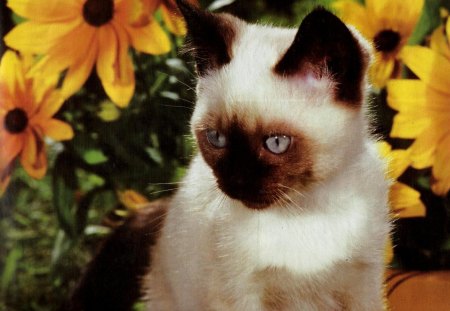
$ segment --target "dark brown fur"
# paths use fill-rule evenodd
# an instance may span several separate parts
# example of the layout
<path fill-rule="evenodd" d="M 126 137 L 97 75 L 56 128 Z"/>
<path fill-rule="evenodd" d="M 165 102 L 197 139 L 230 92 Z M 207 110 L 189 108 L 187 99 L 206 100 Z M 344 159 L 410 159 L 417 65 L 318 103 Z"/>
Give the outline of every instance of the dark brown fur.
<path fill-rule="evenodd" d="M 157 239 L 164 220 L 168 200 L 164 199 L 150 203 L 147 207 L 140 209 L 110 235 L 101 246 L 98 253 L 88 267 L 69 301 L 59 310 L 64 311 L 96 311 L 100 310 L 117 311 L 131 310 L 133 305 L 141 295 L 140 279 L 147 271 L 151 263 L 150 252 Z"/>
<path fill-rule="evenodd" d="M 318 8 L 311 13 L 303 20 L 292 44 L 281 59 L 274 68 L 274 73 L 284 76 L 289 76 L 297 74 L 303 74 L 307 71 L 311 71 L 319 78 L 325 74 L 330 74 L 336 85 L 335 95 L 337 100 L 345 103 L 351 107 L 360 107 L 363 97 L 363 91 L 360 87 L 368 60 L 358 42 L 344 23 L 331 13 L 322 8 Z"/>
<path fill-rule="evenodd" d="M 218 69 L 222 66 L 230 62 L 232 57 L 231 48 L 232 42 L 235 36 L 235 31 L 232 24 L 233 16 L 225 14 L 213 14 L 208 12 L 195 9 L 184 1 L 176 1 L 185 19 L 188 26 L 187 41 L 187 46 L 195 60 L 197 71 L 200 76 L 205 75 L 208 70 L 214 69 Z"/>
<path fill-rule="evenodd" d="M 303 135 L 285 123 L 257 124 L 255 128 L 247 128 L 244 123 L 235 119 L 227 123 L 206 125 L 205 128 L 217 129 L 226 135 L 228 143 L 225 148 L 219 149 L 213 146 L 207 141 L 205 129 L 197 129 L 196 134 L 199 146 L 205 160 L 213 170 L 217 180 L 219 188 L 230 197 L 241 201 L 251 208 L 260 209 L 276 202 L 282 192 L 288 192 L 286 187 L 291 187 L 305 186 L 313 180 L 311 145 Z M 267 150 L 264 143 L 267 138 L 275 133 L 290 136 L 292 140 L 288 150 L 284 153 L 276 155 Z M 297 184 L 300 179 L 301 185 Z"/>

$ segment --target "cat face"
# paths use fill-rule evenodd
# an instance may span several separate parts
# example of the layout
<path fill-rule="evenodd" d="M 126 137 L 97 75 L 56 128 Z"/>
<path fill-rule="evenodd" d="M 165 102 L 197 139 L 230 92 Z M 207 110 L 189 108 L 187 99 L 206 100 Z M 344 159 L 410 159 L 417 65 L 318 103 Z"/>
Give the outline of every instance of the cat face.
<path fill-rule="evenodd" d="M 197 101 L 191 124 L 200 152 L 216 178 L 218 187 L 229 197 L 240 201 L 249 208 L 260 209 L 283 203 L 287 194 L 300 195 L 316 183 L 330 178 L 356 156 L 361 149 L 364 136 L 365 122 L 362 106 L 365 84 L 364 76 L 369 56 L 360 40 L 337 17 L 322 9 L 315 10 L 307 16 L 298 30 L 277 28 L 248 24 L 232 16 L 213 14 L 197 10 L 182 1 L 178 1 L 188 26 L 188 34 L 199 77 L 197 88 Z"/>

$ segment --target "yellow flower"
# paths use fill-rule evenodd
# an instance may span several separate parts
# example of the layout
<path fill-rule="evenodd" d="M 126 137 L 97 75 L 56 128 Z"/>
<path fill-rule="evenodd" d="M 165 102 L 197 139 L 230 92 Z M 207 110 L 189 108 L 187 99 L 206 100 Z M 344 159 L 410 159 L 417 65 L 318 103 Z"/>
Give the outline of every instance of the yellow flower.
<path fill-rule="evenodd" d="M 126 190 L 122 191 L 119 191 L 118 194 L 119 199 L 122 204 L 130 210 L 136 210 L 148 205 L 149 202 L 148 199 L 141 194 L 133 190 Z"/>
<path fill-rule="evenodd" d="M 420 193 L 414 189 L 403 183 L 397 181 L 390 187 L 389 200 L 393 216 L 398 218 L 417 217 L 421 217 L 425 215 L 425 207 L 420 198 Z M 408 150 L 392 150 L 390 145 L 386 142 L 378 142 L 378 148 L 381 155 L 388 160 L 388 177 L 393 180 L 397 180 L 401 176 L 411 163 Z"/>
<path fill-rule="evenodd" d="M 24 53 L 31 53 L 45 55 L 33 69 L 32 73 L 39 72 L 45 75 L 49 75 L 67 70 L 62 89 L 63 96 L 70 96 L 84 84 L 95 64 L 97 73 L 108 96 L 120 107 L 127 106 L 134 92 L 135 80 L 132 62 L 128 53 L 130 45 L 139 51 L 151 54 L 161 54 L 170 51 L 170 42 L 167 36 L 158 23 L 148 13 L 143 12 L 144 6 L 141 0 L 49 0 L 45 1 L 27 0 L 9 0 L 8 5 L 15 13 L 30 20 L 15 27 L 5 38 L 7 45 Z"/>
<path fill-rule="evenodd" d="M 446 22 L 445 24 L 440 26 L 434 30 L 431 36 L 430 43 L 430 48 L 444 55 L 448 59 L 450 59 L 450 20 L 448 11 L 442 8 L 441 13 L 442 17 L 445 18 Z"/>
<path fill-rule="evenodd" d="M 55 140 L 67 140 L 73 137 L 72 128 L 66 123 L 52 117 L 59 109 L 63 102 L 63 97 L 55 89 L 57 79 L 46 79 L 42 76 L 38 79 L 32 79 L 25 77 L 32 60 L 27 58 L 20 59 L 13 51 L 7 51 L 2 58 L 0 64 L 0 187 L 0 193 L 4 192 L 9 182 L 15 159 L 20 157 L 20 161 L 26 172 L 34 178 L 41 178 L 45 175 L 47 168 L 46 152 L 43 137 L 47 136 Z"/>
<path fill-rule="evenodd" d="M 410 1 L 396 0 L 365 0 L 366 6 L 364 6 L 351 0 L 340 0 L 333 5 L 338 11 L 345 22 L 354 26 L 369 40 L 372 42 L 375 49 L 375 59 L 370 69 L 370 75 L 372 84 L 379 88 L 384 87 L 388 79 L 395 75 L 398 68 L 397 56 L 399 52 L 406 43 L 412 33 L 421 14 L 424 0 L 414 0 Z"/>
<path fill-rule="evenodd" d="M 450 133 L 450 60 L 438 53 L 426 47 L 405 47 L 400 55 L 403 62 L 418 76 L 420 80 L 393 80 L 388 83 L 388 103 L 391 107 L 399 112 L 394 118 L 391 136 L 408 139 L 416 139 L 409 149 L 412 166 L 419 169 L 432 166 L 433 180 L 432 189 L 436 194 L 444 196 L 450 189 Z"/>

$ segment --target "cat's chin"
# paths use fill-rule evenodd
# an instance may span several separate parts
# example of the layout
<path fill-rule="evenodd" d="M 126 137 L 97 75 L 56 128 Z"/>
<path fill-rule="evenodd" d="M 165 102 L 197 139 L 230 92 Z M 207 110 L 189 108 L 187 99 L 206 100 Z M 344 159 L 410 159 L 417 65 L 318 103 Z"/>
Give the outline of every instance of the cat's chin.
<path fill-rule="evenodd" d="M 274 202 L 276 201 L 267 199 L 267 200 L 262 199 L 258 200 L 252 200 L 238 199 L 234 199 L 236 200 L 243 204 L 246 208 L 253 210 L 262 210 L 267 209 L 271 207 L 276 203 Z"/>

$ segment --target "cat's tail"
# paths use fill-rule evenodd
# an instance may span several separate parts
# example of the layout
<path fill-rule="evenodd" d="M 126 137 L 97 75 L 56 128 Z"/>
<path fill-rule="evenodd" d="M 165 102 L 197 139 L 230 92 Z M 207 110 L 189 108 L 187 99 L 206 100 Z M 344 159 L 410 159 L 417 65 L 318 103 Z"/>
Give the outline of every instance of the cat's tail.
<path fill-rule="evenodd" d="M 138 210 L 110 235 L 104 242 L 88 267 L 70 298 L 60 310 L 69 311 L 114 310 L 121 311 L 132 310 L 133 304 L 141 297 L 140 280 L 147 272 L 151 263 L 151 248 L 155 244 L 166 213 L 168 199 L 161 199 L 150 203 L 149 205 Z"/>

